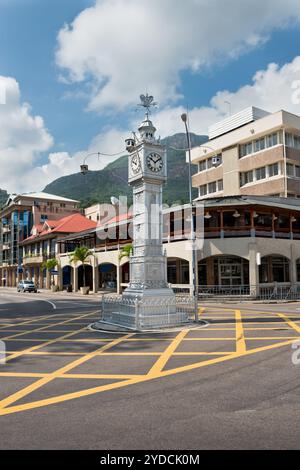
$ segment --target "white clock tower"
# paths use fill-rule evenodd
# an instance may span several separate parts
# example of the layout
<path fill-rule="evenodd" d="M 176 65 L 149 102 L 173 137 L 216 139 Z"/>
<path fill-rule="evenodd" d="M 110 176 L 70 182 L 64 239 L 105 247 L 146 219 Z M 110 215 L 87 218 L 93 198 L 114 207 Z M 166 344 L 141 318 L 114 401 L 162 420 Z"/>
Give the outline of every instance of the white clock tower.
<path fill-rule="evenodd" d="M 144 121 L 139 126 L 139 135 L 135 139 L 135 145 L 131 148 L 128 161 L 129 167 L 129 183 L 133 188 L 133 248 L 130 260 L 130 283 L 124 295 L 153 296 L 160 296 L 174 297 L 174 292 L 168 288 L 167 277 L 167 263 L 162 244 L 162 188 L 167 178 L 167 161 L 166 150 L 155 137 L 155 127 L 149 119 L 149 112 L 147 111 Z"/>
<path fill-rule="evenodd" d="M 168 286 L 167 277 L 167 260 L 162 241 L 163 231 L 162 202 L 162 189 L 167 179 L 167 156 L 165 148 L 155 136 L 156 129 L 149 118 L 149 108 L 154 105 L 153 96 L 141 95 L 141 104 L 146 110 L 145 118 L 138 128 L 138 135 L 134 134 L 132 138 L 126 140 L 127 149 L 129 153 L 128 163 L 129 169 L 128 183 L 133 187 L 133 236 L 132 253 L 130 257 L 130 282 L 122 297 L 125 301 L 134 299 L 138 301 L 142 312 L 139 323 L 141 328 L 177 325 L 187 320 L 186 316 L 176 311 L 176 299 L 173 290 Z"/>

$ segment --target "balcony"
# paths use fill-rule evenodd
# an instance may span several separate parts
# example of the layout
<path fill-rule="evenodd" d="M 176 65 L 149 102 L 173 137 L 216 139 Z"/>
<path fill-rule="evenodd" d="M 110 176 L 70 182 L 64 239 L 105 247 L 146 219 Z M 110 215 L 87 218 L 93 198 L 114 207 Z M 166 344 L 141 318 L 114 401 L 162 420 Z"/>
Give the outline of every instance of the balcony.
<path fill-rule="evenodd" d="M 11 228 L 8 226 L 3 226 L 2 229 L 2 233 L 4 234 L 9 233 L 11 232 Z"/>
<path fill-rule="evenodd" d="M 4 243 L 2 247 L 3 251 L 8 250 L 10 250 L 10 246 L 11 245 L 7 244 Z"/>
<path fill-rule="evenodd" d="M 23 264 L 24 266 L 33 265 L 39 265 L 43 263 L 44 261 L 44 259 L 43 255 L 25 255 L 23 259 Z"/>

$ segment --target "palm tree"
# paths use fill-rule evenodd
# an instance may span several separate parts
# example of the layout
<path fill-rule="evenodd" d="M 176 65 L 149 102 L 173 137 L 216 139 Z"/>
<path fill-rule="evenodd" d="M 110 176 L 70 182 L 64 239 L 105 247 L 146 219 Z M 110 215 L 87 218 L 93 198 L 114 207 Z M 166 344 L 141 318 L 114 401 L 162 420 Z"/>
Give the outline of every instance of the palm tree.
<path fill-rule="evenodd" d="M 91 256 L 94 256 L 93 252 L 88 248 L 84 246 L 80 246 L 82 247 L 77 247 L 73 253 L 71 254 L 70 263 L 78 264 L 77 263 L 77 262 L 81 262 L 83 267 L 83 287 L 86 287 L 86 278 L 85 265 L 88 264 L 87 262 Z"/>
<path fill-rule="evenodd" d="M 57 267 L 58 263 L 58 261 L 54 258 L 50 259 L 49 259 L 43 262 L 42 267 L 44 269 L 46 269 L 51 275 L 51 271 L 52 271 Z M 51 285 L 54 285 L 54 277 L 53 272 L 51 276 L 52 280 Z"/>
<path fill-rule="evenodd" d="M 120 260 L 125 257 L 129 258 L 131 254 L 132 250 L 132 244 L 127 244 L 129 245 L 125 245 L 122 249 L 119 255 L 119 260 Z"/>

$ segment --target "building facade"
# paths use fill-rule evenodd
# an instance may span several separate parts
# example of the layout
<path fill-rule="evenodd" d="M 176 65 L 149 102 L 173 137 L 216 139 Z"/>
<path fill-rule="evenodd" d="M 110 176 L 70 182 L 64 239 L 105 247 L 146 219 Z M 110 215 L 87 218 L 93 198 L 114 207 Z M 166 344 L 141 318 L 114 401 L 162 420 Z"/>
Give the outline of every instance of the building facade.
<path fill-rule="evenodd" d="M 200 230 L 197 234 L 198 241 L 203 238 L 197 251 L 197 281 L 199 292 L 215 288 L 227 289 L 242 288 L 246 292 L 258 293 L 260 289 L 282 286 L 287 287 L 300 285 L 300 200 L 294 199 L 252 196 L 236 196 L 204 200 L 203 214 L 204 222 L 202 235 Z M 63 272 L 68 272 L 76 292 L 82 285 L 82 266 L 70 266 L 70 254 L 76 246 L 88 246 L 94 254 L 87 269 L 89 285 L 94 292 L 105 289 L 120 292 L 127 286 L 129 279 L 128 257 L 120 259 L 121 248 L 130 242 L 130 220 L 105 225 L 105 230 L 100 227 L 58 240 L 60 265 Z M 192 288 L 190 281 L 192 277 L 192 253 L 187 242 L 188 235 L 184 230 L 186 217 L 181 208 L 173 208 L 164 211 L 164 247 L 167 257 L 168 282 L 179 292 L 191 292 Z M 129 236 L 120 238 L 120 233 L 124 234 L 124 224 L 127 228 Z M 115 229 L 110 232 L 103 233 L 108 228 Z"/>
<path fill-rule="evenodd" d="M 271 114 L 259 109 L 251 107 L 216 124 L 209 129 L 209 139 L 203 146 L 192 149 L 192 161 L 197 167 L 197 171 L 193 178 L 193 186 L 198 188 L 198 199 L 200 200 L 217 196 L 245 195 L 289 197 L 300 197 L 300 117 L 285 111 L 281 111 Z"/>
<path fill-rule="evenodd" d="M 23 278 L 32 280 L 41 288 L 50 288 L 51 273 L 45 269 L 44 264 L 48 259 L 57 259 L 57 239 L 63 236 L 76 233 L 95 228 L 97 224 L 79 213 L 75 213 L 68 216 L 55 220 L 47 220 L 43 223 L 33 227 L 31 236 L 20 242 L 20 246 L 23 250 L 22 262 Z M 73 281 L 65 274 L 62 280 L 62 287 L 70 285 Z M 56 270 L 58 276 L 54 276 L 55 284 L 59 284 L 60 268 L 59 263 Z"/>
<path fill-rule="evenodd" d="M 30 236 L 33 226 L 37 226 L 43 224 L 47 219 L 55 220 L 74 213 L 78 213 L 78 201 L 41 192 L 39 193 L 32 193 L 10 196 L 0 213 L 0 286 L 16 286 L 18 281 L 22 279 L 23 273 L 22 265 L 23 261 L 23 250 L 20 243 Z"/>

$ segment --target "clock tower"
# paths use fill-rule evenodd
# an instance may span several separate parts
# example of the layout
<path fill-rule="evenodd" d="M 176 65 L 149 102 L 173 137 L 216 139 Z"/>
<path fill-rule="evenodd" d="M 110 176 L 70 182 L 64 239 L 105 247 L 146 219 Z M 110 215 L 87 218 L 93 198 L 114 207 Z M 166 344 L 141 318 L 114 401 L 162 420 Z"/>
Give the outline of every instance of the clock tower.
<path fill-rule="evenodd" d="M 167 178 L 167 162 L 166 149 L 155 137 L 156 130 L 149 117 L 149 112 L 147 111 L 144 119 L 138 129 L 138 136 L 135 136 L 135 144 L 130 150 L 128 162 L 129 168 L 129 183 L 133 189 L 133 238 L 132 255 L 130 259 L 130 283 L 124 294 L 126 296 L 137 296 L 174 297 L 173 291 L 168 287 L 167 278 L 167 262 L 162 243 L 163 222 L 162 217 L 162 190 Z"/>
<path fill-rule="evenodd" d="M 155 105 L 153 98 L 147 94 L 140 96 L 141 102 L 140 106 L 144 107 L 146 111 L 145 116 L 138 129 L 138 133 L 133 133 L 132 137 L 126 139 L 126 146 L 128 153 L 128 181 L 133 190 L 133 225 L 132 250 L 129 258 L 130 270 L 130 282 L 121 297 L 112 297 L 102 296 L 102 314 L 101 321 L 96 325 L 107 324 L 143 331 L 181 325 L 188 322 L 188 314 L 192 305 L 189 300 L 177 299 L 173 291 L 169 286 L 167 280 L 167 259 L 162 240 L 163 234 L 162 191 L 167 179 L 167 158 L 166 149 L 155 136 L 156 129 L 149 117 L 150 107 Z"/>

